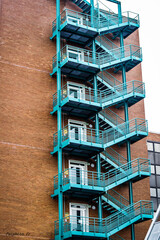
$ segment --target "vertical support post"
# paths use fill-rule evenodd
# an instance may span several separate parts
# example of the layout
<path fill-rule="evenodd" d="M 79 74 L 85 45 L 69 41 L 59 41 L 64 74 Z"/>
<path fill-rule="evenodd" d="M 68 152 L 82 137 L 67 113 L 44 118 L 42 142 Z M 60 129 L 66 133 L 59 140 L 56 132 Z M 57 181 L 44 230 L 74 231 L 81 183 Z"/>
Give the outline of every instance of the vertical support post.
<path fill-rule="evenodd" d="M 59 239 L 62 240 L 63 238 L 63 202 L 62 183 L 62 155 L 61 140 L 62 128 L 61 109 L 61 70 L 60 66 L 61 56 L 60 47 L 61 49 L 60 42 L 61 44 L 60 39 L 60 0 L 56 0 L 56 6 L 57 30 L 56 44 L 57 58 L 57 67 L 58 65 L 57 72 L 57 94 L 58 102 L 57 119 L 58 137 L 58 190 L 59 188 L 58 197 L 58 202 L 59 220 Z"/>
<path fill-rule="evenodd" d="M 98 179 L 100 183 L 101 166 L 100 161 L 100 154 L 97 154 L 97 169 Z M 95 117 L 95 121 L 96 137 L 98 141 L 99 135 L 99 121 L 98 114 L 97 113 Z M 98 199 L 98 218 L 101 219 L 102 219 L 102 200 L 100 196 Z M 93 63 L 97 61 L 95 61 L 96 59 L 96 51 L 95 40 L 93 40 L 92 45 L 92 55 Z M 91 0 L 91 21 L 93 27 L 94 19 L 94 0 Z M 96 102 L 97 100 L 97 76 L 94 76 L 94 96 Z"/>
<path fill-rule="evenodd" d="M 133 204 L 133 190 L 132 181 L 129 181 L 129 200 L 130 204 Z M 127 146 L 127 159 L 130 165 L 131 163 L 131 152 L 130 141 L 128 140 L 126 144 Z M 125 120 L 126 122 L 129 121 L 128 104 L 125 100 L 124 108 L 125 114 Z M 126 72 L 125 65 L 123 65 L 122 68 L 122 79 L 124 84 L 126 84 Z M 121 4 L 119 1 L 118 6 L 118 13 L 120 24 L 122 21 L 122 15 Z M 135 233 L 134 224 L 132 224 L 131 227 L 131 239 L 134 240 L 135 240 Z M 124 45 L 123 34 L 124 33 L 120 32 L 120 47 L 122 47 L 123 49 Z"/>

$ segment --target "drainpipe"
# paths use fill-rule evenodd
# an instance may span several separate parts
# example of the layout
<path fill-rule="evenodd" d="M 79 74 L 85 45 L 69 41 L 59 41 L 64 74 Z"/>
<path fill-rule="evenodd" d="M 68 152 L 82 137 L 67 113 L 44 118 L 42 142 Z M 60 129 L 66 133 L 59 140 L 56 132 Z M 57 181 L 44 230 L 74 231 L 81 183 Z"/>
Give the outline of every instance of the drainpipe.
<path fill-rule="evenodd" d="M 129 200 L 130 204 L 133 204 L 133 190 L 132 181 L 129 181 Z M 130 164 L 131 162 L 131 151 L 130 142 L 128 139 L 126 144 L 127 146 L 127 159 Z M 124 104 L 125 120 L 126 122 L 129 121 L 128 104 L 128 103 L 126 100 Z M 126 72 L 125 65 L 123 65 L 122 68 L 122 79 L 124 84 L 126 84 Z M 118 6 L 118 14 L 120 22 L 122 22 L 122 15 L 121 4 L 119 1 Z M 135 240 L 135 233 L 134 224 L 132 224 L 131 227 L 131 236 L 132 240 Z M 123 34 L 124 33 L 120 32 L 120 47 L 124 48 L 124 43 Z"/>
<path fill-rule="evenodd" d="M 57 93 L 58 102 L 57 119 L 58 137 L 58 190 L 59 188 L 58 197 L 58 203 L 59 221 L 59 240 L 62 240 L 63 238 L 63 202 L 62 183 L 62 156 L 61 137 L 62 122 L 61 115 L 61 74 L 61 70 L 60 66 L 61 56 L 60 47 L 61 49 L 60 42 L 60 0 L 56 0 L 56 15 L 57 21 L 56 25 L 57 29 L 56 46 L 57 56 L 57 67 L 58 65 L 57 72 Z"/>

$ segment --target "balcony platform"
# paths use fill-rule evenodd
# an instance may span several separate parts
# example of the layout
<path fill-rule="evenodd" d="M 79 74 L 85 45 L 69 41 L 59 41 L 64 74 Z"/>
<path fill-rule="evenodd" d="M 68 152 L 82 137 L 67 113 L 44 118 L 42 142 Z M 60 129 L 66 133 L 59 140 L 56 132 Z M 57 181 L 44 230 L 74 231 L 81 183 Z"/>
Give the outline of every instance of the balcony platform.
<path fill-rule="evenodd" d="M 88 158 L 101 152 L 104 151 L 103 144 L 103 132 L 99 130 L 99 134 L 97 137 L 96 132 L 96 130 L 94 129 L 70 124 L 68 125 L 62 129 L 61 133 L 62 139 L 61 143 L 62 142 L 61 146 L 63 150 L 64 153 L 80 156 L 86 157 Z M 53 135 L 53 152 L 51 152 L 52 155 L 58 152 L 58 132 Z"/>
<path fill-rule="evenodd" d="M 89 45 L 87 44 L 94 39 L 98 34 L 97 26 L 94 25 L 97 24 L 97 21 L 94 21 L 94 23 L 91 23 L 91 16 L 86 14 L 69 9 L 65 9 L 60 15 L 60 28 L 61 38 L 63 38 L 67 40 L 68 41 L 77 43 L 82 45 L 83 46 Z M 52 24 L 52 31 L 53 33 L 51 38 L 49 39 L 53 40 L 56 36 L 57 31 L 56 30 L 56 19 L 55 19 Z"/>
<path fill-rule="evenodd" d="M 103 145 L 99 143 L 95 143 L 89 142 L 79 140 L 69 139 L 69 138 L 66 140 L 61 140 L 63 141 L 62 146 L 63 151 L 68 154 L 70 155 L 71 154 L 77 156 L 88 157 L 88 158 L 101 152 L 104 151 Z M 51 155 L 53 155 L 58 152 L 58 146 L 54 147 L 53 152 L 51 152 Z"/>
<path fill-rule="evenodd" d="M 81 240 L 85 240 L 86 239 L 90 240 L 95 239 L 106 239 L 106 237 L 105 233 L 98 233 L 94 232 L 96 233 L 88 232 L 72 231 L 67 231 L 69 232 L 65 232 L 63 238 L 64 239 L 68 239 L 68 240 L 72 239 L 73 240 L 77 240 L 77 238 Z M 55 238 L 55 240 L 58 240 L 59 239 L 59 235 L 56 235 Z"/>
<path fill-rule="evenodd" d="M 73 169 L 69 168 L 62 172 L 62 191 L 65 195 L 69 195 L 76 198 L 84 198 L 90 200 L 88 199 L 94 198 L 105 193 L 104 182 L 104 174 L 98 174 L 97 172 Z M 54 193 L 50 196 L 53 198 L 57 196 L 59 192 L 58 185 L 58 176 L 57 174 L 54 178 Z"/>
<path fill-rule="evenodd" d="M 61 101 L 62 111 L 68 114 L 69 115 L 81 117 L 88 118 L 95 115 L 97 113 L 102 110 L 101 97 L 101 95 L 99 91 L 96 92 L 97 97 L 95 97 L 95 93 L 93 89 L 92 88 L 84 87 L 84 85 L 77 85 L 76 83 L 72 82 L 65 84 L 61 90 Z M 56 92 L 53 96 L 53 110 L 50 115 L 52 115 L 56 112 L 58 108 L 57 101 L 57 94 Z"/>

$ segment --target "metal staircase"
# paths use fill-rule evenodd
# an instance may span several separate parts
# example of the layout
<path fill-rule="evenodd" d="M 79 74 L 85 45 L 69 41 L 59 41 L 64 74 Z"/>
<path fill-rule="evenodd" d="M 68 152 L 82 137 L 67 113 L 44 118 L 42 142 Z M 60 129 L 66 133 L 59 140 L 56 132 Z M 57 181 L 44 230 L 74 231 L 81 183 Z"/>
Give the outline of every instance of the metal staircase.
<path fill-rule="evenodd" d="M 139 46 L 131 45 L 124 46 L 123 39 L 127 37 L 139 28 L 139 15 L 131 12 L 121 13 L 121 3 L 118 1 L 114 1 L 118 6 L 118 13 L 115 13 L 99 0 L 93 7 L 93 2 L 85 0 L 70 0 L 82 10 L 81 12 L 75 11 L 70 9 L 66 9 L 60 13 L 60 1 L 56 0 L 56 17 L 52 24 L 52 33 L 51 40 L 56 38 L 57 52 L 53 58 L 53 69 L 50 77 L 57 76 L 57 91 L 53 96 L 53 109 L 50 114 L 54 115 L 57 114 L 57 131 L 53 136 L 53 148 L 52 155 L 58 156 L 58 173 L 54 178 L 54 191 L 51 196 L 54 200 L 58 195 L 58 202 L 59 220 L 55 222 L 55 240 L 70 239 L 99 239 L 124 240 L 120 236 L 116 235 L 117 232 L 131 225 L 132 236 L 134 233 L 133 224 L 152 218 L 153 214 L 153 207 L 151 202 L 147 201 L 141 201 L 133 203 L 132 183 L 148 177 L 151 173 L 149 160 L 142 158 L 131 160 L 130 144 L 138 141 L 148 135 L 148 124 L 145 119 L 135 118 L 130 120 L 128 116 L 128 108 L 141 100 L 145 97 L 145 87 L 143 83 L 136 80 L 126 81 L 126 72 L 137 66 L 142 60 L 142 51 Z M 63 213 L 63 196 L 68 196 L 72 198 L 84 200 L 88 202 L 91 200 L 98 205 L 98 218 Z M 130 202 L 113 189 L 114 188 L 127 182 L 129 183 L 130 195 Z M 116 143 L 120 146 L 125 143 L 127 144 L 127 158 L 125 158 L 112 148 Z M 74 156 L 81 161 L 85 162 L 85 171 L 81 162 L 79 167 L 70 165 L 66 168 L 68 158 L 73 159 Z M 119 107 L 124 106 L 125 112 L 125 120 L 123 119 L 110 109 L 111 106 Z M 62 113 L 66 113 L 66 118 L 74 116 L 74 117 L 83 118 L 85 122 L 69 119 L 68 124 L 62 128 Z M 108 72 L 107 69 L 116 73 L 122 70 L 122 82 L 117 79 Z M 120 37 L 120 47 L 113 43 L 107 36 L 108 32 L 113 38 Z M 87 167 L 93 162 L 96 163 L 97 171 L 89 171 Z M 110 216 L 104 219 L 102 215 L 102 208 L 110 212 Z M 65 46 L 61 47 L 61 39 L 65 39 Z M 65 81 L 61 79 L 62 74 L 66 76 Z M 63 156 L 67 156 L 64 165 Z M 94 129 L 90 123 L 91 120 L 94 125 Z"/>

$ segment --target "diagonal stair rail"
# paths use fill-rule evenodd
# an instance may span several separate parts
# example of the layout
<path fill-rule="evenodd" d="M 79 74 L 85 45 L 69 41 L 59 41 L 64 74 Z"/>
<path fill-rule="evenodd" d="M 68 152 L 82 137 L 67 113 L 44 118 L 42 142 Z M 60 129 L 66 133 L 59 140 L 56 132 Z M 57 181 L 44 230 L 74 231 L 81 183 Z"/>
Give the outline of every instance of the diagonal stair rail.
<path fill-rule="evenodd" d="M 127 159 L 125 158 L 120 154 L 113 149 L 114 148 L 112 148 L 110 147 L 106 148 L 104 152 L 100 154 L 103 155 L 105 157 L 106 161 L 109 160 L 114 163 L 118 166 L 119 166 L 123 165 L 127 163 Z"/>
<path fill-rule="evenodd" d="M 113 128 L 103 131 L 103 135 L 104 147 L 105 148 L 109 147 L 120 142 L 123 143 L 123 139 L 125 141 L 126 138 L 130 138 L 136 133 L 138 134 L 142 132 L 145 133 L 144 136 L 148 134 L 148 121 L 140 118 L 136 118 L 122 124 L 118 125 L 117 129 L 115 128 Z"/>
<path fill-rule="evenodd" d="M 124 216 L 123 212 L 118 212 L 113 214 L 105 219 L 104 218 L 105 231 L 107 236 L 111 236 L 111 235 L 116 233 L 122 229 L 137 221 L 139 221 L 144 218 L 148 218 L 150 216 L 151 219 L 153 215 L 153 203 L 149 201 L 144 201 L 144 200 L 130 205 L 123 209 L 127 214 L 125 215 Z"/>
<path fill-rule="evenodd" d="M 108 239 L 113 240 L 121 240 L 123 239 L 119 236 L 112 236 L 115 234 L 119 231 L 136 222 L 143 221 L 141 220 L 147 219 L 151 219 L 153 216 L 153 203 L 149 201 L 145 201 L 143 200 L 126 207 L 124 210 L 127 214 L 125 216 L 122 211 L 112 214 L 108 217 L 102 219 L 91 217 L 81 217 L 81 223 L 77 225 L 77 216 L 71 215 L 66 216 L 62 219 L 63 229 L 63 233 L 66 234 L 74 232 L 78 234 L 79 236 L 79 232 L 83 232 L 84 237 L 86 233 L 88 237 L 90 233 L 91 234 L 105 234 Z M 59 224 L 60 226 L 59 220 L 55 222 L 55 236 L 59 235 Z"/>
<path fill-rule="evenodd" d="M 116 126 L 124 123 L 125 123 L 125 120 L 123 119 L 118 115 L 110 109 L 108 108 L 106 108 L 102 110 L 99 114 L 99 118 L 103 119 L 105 121 L 113 127 L 118 127 Z"/>
<path fill-rule="evenodd" d="M 114 187 L 123 183 L 131 179 L 136 178 L 141 175 L 141 174 L 146 173 L 150 174 L 151 171 L 150 166 L 150 160 L 143 158 L 138 158 L 133 160 L 130 162 L 125 163 L 127 164 L 122 165 L 118 168 L 108 171 L 110 172 L 105 173 L 105 191 L 107 191 L 110 189 L 114 188 Z"/>

